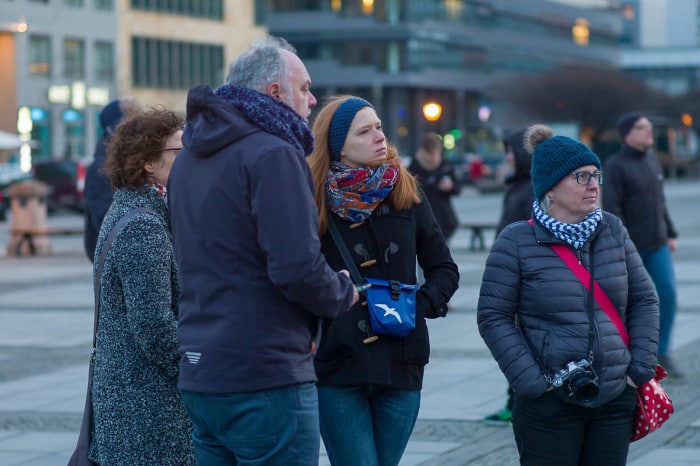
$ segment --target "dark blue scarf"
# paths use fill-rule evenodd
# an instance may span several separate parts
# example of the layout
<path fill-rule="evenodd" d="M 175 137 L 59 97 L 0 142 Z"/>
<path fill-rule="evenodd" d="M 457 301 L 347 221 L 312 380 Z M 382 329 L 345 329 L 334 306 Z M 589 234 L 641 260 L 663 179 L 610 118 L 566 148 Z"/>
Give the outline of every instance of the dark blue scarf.
<path fill-rule="evenodd" d="M 251 89 L 224 84 L 215 91 L 216 95 L 239 110 L 255 125 L 263 130 L 284 140 L 302 152 L 306 157 L 314 150 L 314 138 L 305 120 L 291 108 L 279 100 Z"/>

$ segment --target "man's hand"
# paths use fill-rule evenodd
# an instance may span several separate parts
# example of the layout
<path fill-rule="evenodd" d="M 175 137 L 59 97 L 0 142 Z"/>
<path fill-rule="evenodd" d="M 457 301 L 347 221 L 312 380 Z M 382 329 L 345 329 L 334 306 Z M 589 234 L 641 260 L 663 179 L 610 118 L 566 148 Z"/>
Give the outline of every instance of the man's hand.
<path fill-rule="evenodd" d="M 351 306 L 357 303 L 359 299 L 359 294 L 355 286 L 353 286 L 353 298 Z M 348 270 L 341 270 L 340 273 L 343 274 L 349 278 L 350 278 L 350 274 Z"/>
<path fill-rule="evenodd" d="M 672 253 L 676 251 L 678 248 L 678 243 L 676 239 L 674 238 L 669 238 L 668 240 L 668 244 L 669 248 Z"/>
<path fill-rule="evenodd" d="M 443 176 L 438 183 L 438 187 L 441 191 L 446 192 L 448 192 L 452 190 L 454 186 L 454 184 L 450 176 Z"/>

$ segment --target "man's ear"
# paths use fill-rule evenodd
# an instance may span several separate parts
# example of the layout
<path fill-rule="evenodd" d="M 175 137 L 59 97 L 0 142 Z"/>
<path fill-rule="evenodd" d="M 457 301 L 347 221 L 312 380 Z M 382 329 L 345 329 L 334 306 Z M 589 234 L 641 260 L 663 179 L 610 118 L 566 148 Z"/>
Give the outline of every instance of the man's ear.
<path fill-rule="evenodd" d="M 272 97 L 278 99 L 280 98 L 281 88 L 281 87 L 278 82 L 271 82 L 267 87 L 267 94 Z"/>

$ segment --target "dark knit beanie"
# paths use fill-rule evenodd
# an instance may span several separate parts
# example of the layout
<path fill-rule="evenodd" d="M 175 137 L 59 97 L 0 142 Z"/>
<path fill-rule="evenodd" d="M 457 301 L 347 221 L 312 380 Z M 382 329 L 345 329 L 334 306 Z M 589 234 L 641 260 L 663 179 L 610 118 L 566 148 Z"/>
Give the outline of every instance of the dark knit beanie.
<path fill-rule="evenodd" d="M 587 165 L 595 165 L 599 170 L 601 166 L 600 159 L 584 144 L 571 138 L 563 136 L 555 136 L 553 130 L 545 125 L 533 125 L 527 129 L 525 136 L 526 148 L 533 153 L 531 173 L 531 178 L 534 190 L 535 198 L 539 200 L 565 177 L 574 172 L 577 168 Z"/>
<path fill-rule="evenodd" d="M 103 108 L 99 116 L 100 124 L 104 132 L 111 134 L 114 130 L 114 129 L 121 120 L 123 115 L 120 105 L 120 100 L 113 100 Z"/>
<path fill-rule="evenodd" d="M 637 121 L 646 116 L 642 112 L 638 112 L 634 111 L 623 114 L 617 121 L 617 126 L 618 132 L 622 140 L 627 136 Z"/>
<path fill-rule="evenodd" d="M 331 157 L 335 160 L 339 160 L 341 152 L 345 142 L 349 128 L 354 118 L 358 111 L 365 107 L 374 108 L 372 104 L 362 98 L 351 97 L 338 106 L 331 120 L 328 139 Z"/>

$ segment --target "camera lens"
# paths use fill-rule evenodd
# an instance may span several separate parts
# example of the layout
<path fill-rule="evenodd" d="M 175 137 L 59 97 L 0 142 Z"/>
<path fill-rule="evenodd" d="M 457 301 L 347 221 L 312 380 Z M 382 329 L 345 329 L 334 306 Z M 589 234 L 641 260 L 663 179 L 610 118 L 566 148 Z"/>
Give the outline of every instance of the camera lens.
<path fill-rule="evenodd" d="M 599 389 L 598 385 L 595 381 L 588 378 L 577 378 L 576 380 L 572 380 L 572 390 L 579 401 L 584 402 L 589 402 L 593 401 L 597 399 L 599 393 Z"/>

